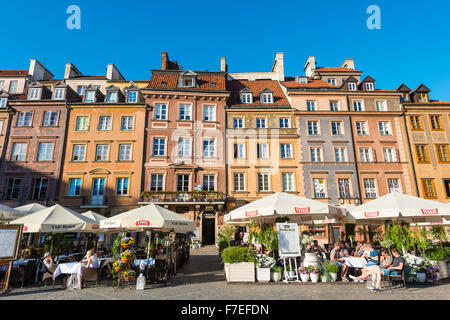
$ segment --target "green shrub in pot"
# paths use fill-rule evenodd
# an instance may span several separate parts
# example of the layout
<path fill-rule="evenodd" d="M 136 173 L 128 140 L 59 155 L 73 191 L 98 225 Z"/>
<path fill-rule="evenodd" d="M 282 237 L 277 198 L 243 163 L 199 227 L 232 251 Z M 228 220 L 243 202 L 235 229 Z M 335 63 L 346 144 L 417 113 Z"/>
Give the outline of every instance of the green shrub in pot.
<path fill-rule="evenodd" d="M 271 268 L 271 272 L 276 273 L 280 273 L 280 275 L 283 271 L 283 267 L 281 266 L 274 266 Z"/>
<path fill-rule="evenodd" d="M 226 263 L 230 263 L 251 262 L 255 263 L 257 262 L 256 257 L 256 252 L 252 249 L 245 247 L 228 247 L 222 251 L 222 258 L 225 264 Z"/>

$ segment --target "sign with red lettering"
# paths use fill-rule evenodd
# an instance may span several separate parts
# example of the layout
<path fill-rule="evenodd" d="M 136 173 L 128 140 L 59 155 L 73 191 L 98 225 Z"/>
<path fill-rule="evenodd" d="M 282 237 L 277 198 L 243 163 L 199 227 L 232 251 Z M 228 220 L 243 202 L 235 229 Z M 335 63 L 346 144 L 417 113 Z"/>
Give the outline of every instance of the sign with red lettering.
<path fill-rule="evenodd" d="M 248 217 L 253 217 L 258 215 L 258 210 L 253 210 L 255 211 L 245 211 L 245 216 Z"/>
<path fill-rule="evenodd" d="M 92 224 L 92 229 L 95 229 L 93 230 L 98 229 L 99 229 L 99 225 L 95 224 L 93 226 Z"/>
<path fill-rule="evenodd" d="M 310 207 L 308 207 L 302 208 L 294 207 L 295 213 L 302 214 L 310 213 Z"/>
<path fill-rule="evenodd" d="M 435 209 L 421 209 L 422 214 L 425 215 L 438 215 L 438 210 L 437 208 Z"/>
<path fill-rule="evenodd" d="M 26 232 L 28 229 L 27 225 L 26 227 L 25 225 L 23 228 L 23 232 L 24 230 Z"/>
<path fill-rule="evenodd" d="M 364 216 L 370 218 L 375 217 L 379 217 L 379 211 L 374 211 L 372 212 L 364 212 Z"/>
<path fill-rule="evenodd" d="M 136 221 L 136 226 L 150 226 L 150 221 L 146 220 L 138 220 L 140 221 Z"/>

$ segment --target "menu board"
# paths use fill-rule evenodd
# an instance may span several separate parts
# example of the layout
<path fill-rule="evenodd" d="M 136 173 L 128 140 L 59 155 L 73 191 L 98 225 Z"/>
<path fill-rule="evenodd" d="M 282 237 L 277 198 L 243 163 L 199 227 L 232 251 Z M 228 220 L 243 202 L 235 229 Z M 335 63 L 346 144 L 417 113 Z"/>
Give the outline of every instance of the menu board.
<path fill-rule="evenodd" d="M 2 225 L 0 228 L 0 260 L 2 261 L 13 260 L 17 259 L 18 247 L 21 235 L 22 225 Z"/>
<path fill-rule="evenodd" d="M 298 225 L 294 223 L 278 223 L 276 224 L 278 239 L 279 253 L 280 257 L 296 257 L 301 255 L 301 250 L 300 246 Z"/>

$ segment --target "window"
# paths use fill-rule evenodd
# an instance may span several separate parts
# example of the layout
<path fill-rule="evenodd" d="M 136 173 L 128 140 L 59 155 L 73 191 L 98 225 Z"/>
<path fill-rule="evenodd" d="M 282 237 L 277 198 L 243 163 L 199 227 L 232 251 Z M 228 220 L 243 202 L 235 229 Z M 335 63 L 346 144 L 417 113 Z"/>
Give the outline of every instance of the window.
<path fill-rule="evenodd" d="M 243 118 L 233 118 L 233 128 L 243 128 Z"/>
<path fill-rule="evenodd" d="M 319 147 L 311 147 L 310 150 L 311 162 L 320 162 L 322 161 L 321 154 L 321 148 Z"/>
<path fill-rule="evenodd" d="M 349 91 L 355 91 L 357 90 L 357 86 L 356 83 L 348 83 L 348 87 Z"/>
<path fill-rule="evenodd" d="M 0 108 L 6 108 L 7 104 L 7 98 L 0 98 Z"/>
<path fill-rule="evenodd" d="M 133 130 L 134 117 L 132 116 L 122 116 L 121 119 L 121 130 L 124 131 L 128 131 Z"/>
<path fill-rule="evenodd" d="M 450 198 L 450 179 L 443 179 L 444 186 L 446 198 Z"/>
<path fill-rule="evenodd" d="M 426 145 L 415 145 L 417 160 L 420 163 L 428 163 L 430 160 L 428 150 L 428 146 Z"/>
<path fill-rule="evenodd" d="M 203 140 L 203 157 L 207 158 L 211 158 L 215 156 L 215 140 L 211 139 L 206 139 L 208 140 Z"/>
<path fill-rule="evenodd" d="M 216 114 L 215 110 L 216 110 L 215 106 L 204 106 L 203 111 L 203 121 L 216 121 Z"/>
<path fill-rule="evenodd" d="M 56 100 L 63 100 L 64 98 L 65 88 L 55 88 L 54 90 L 53 99 Z"/>
<path fill-rule="evenodd" d="M 337 78 L 328 78 L 327 81 L 327 83 L 332 85 L 336 86 L 336 82 L 337 84 L 336 79 Z"/>
<path fill-rule="evenodd" d="M 31 199 L 34 200 L 41 200 L 45 199 L 47 191 L 48 182 L 48 178 L 36 178 L 32 180 L 32 190 Z"/>
<path fill-rule="evenodd" d="M 100 116 L 99 120 L 98 129 L 100 131 L 104 131 L 111 130 L 111 125 L 112 117 L 110 116 Z"/>
<path fill-rule="evenodd" d="M 183 86 L 186 87 L 193 87 L 194 85 L 194 79 L 192 78 L 185 78 L 183 82 Z"/>
<path fill-rule="evenodd" d="M 19 197 L 20 187 L 21 183 L 21 179 L 19 178 L 8 178 L 7 180 L 5 196 L 5 200 L 17 200 Z"/>
<path fill-rule="evenodd" d="M 41 88 L 30 88 L 29 95 L 29 100 L 38 100 L 40 98 L 40 94 Z"/>
<path fill-rule="evenodd" d="M 0 136 L 2 134 L 4 121 L 2 120 L 0 120 Z"/>
<path fill-rule="evenodd" d="M 151 174 L 151 178 L 150 189 L 152 191 L 162 191 L 163 189 L 163 174 Z"/>
<path fill-rule="evenodd" d="M 267 173 L 258 173 L 258 190 L 259 192 L 263 192 L 270 191 L 269 182 L 269 174 Z"/>
<path fill-rule="evenodd" d="M 155 115 L 154 119 L 157 120 L 167 120 L 167 105 L 165 104 L 156 104 L 155 107 Z"/>
<path fill-rule="evenodd" d="M 10 83 L 9 91 L 7 92 L 12 93 L 17 93 L 18 83 L 18 81 L 16 80 L 11 80 Z"/>
<path fill-rule="evenodd" d="M 430 121 L 432 130 L 443 130 L 442 121 L 442 117 L 439 115 L 431 115 L 430 117 Z"/>
<path fill-rule="evenodd" d="M 117 102 L 117 98 L 118 96 L 117 91 L 108 91 L 107 94 L 106 102 L 113 103 Z"/>
<path fill-rule="evenodd" d="M 281 158 L 284 159 L 288 158 L 292 158 L 292 145 L 290 144 L 280 144 L 281 154 Z"/>
<path fill-rule="evenodd" d="M 85 95 L 84 102 L 95 102 L 95 94 L 96 92 L 92 90 L 88 90 L 90 91 L 85 91 Z"/>
<path fill-rule="evenodd" d="M 330 110 L 333 111 L 339 111 L 339 102 L 337 101 L 330 101 Z"/>
<path fill-rule="evenodd" d="M 116 195 L 120 196 L 124 196 L 128 195 L 129 185 L 129 178 L 117 178 L 116 181 Z"/>
<path fill-rule="evenodd" d="M 357 121 L 356 124 L 356 131 L 358 136 L 364 136 L 368 135 L 367 124 L 367 122 L 365 121 Z"/>
<path fill-rule="evenodd" d="M 109 145 L 105 144 L 98 144 L 96 148 L 96 156 L 95 161 L 107 161 L 108 159 L 108 157 Z"/>
<path fill-rule="evenodd" d="M 87 86 L 77 86 L 77 93 L 80 95 L 84 95 L 85 93 L 85 89 L 86 91 Z"/>
<path fill-rule="evenodd" d="M 295 191 L 294 182 L 294 174 L 292 173 L 282 173 L 282 180 L 283 188 L 283 192 Z"/>
<path fill-rule="evenodd" d="M 307 101 L 307 111 L 316 111 L 316 101 Z"/>
<path fill-rule="evenodd" d="M 0 90 L 3 90 L 4 89 L 4 85 L 5 81 L 4 80 L 0 80 Z"/>
<path fill-rule="evenodd" d="M 215 176 L 213 175 L 203 175 L 203 190 L 208 191 L 214 191 L 215 189 Z"/>
<path fill-rule="evenodd" d="M 360 162 L 372 162 L 374 161 L 372 148 L 368 147 L 364 147 L 366 148 L 359 148 L 360 158 Z"/>
<path fill-rule="evenodd" d="M 89 117 L 85 116 L 79 116 L 77 117 L 76 126 L 76 131 L 88 131 L 89 127 Z"/>
<path fill-rule="evenodd" d="M 37 161 L 52 161 L 53 157 L 53 153 L 54 143 L 49 143 L 45 142 L 47 143 L 39 143 L 38 156 Z"/>
<path fill-rule="evenodd" d="M 364 111 L 363 101 L 357 100 L 359 101 L 353 101 L 353 110 L 356 111 Z"/>
<path fill-rule="evenodd" d="M 271 93 L 262 93 L 262 103 L 273 103 L 273 94 Z"/>
<path fill-rule="evenodd" d="M 395 178 L 388 178 L 387 181 L 388 181 L 388 185 L 389 193 L 396 192 L 401 192 L 401 191 L 399 183 L 399 179 Z"/>
<path fill-rule="evenodd" d="M 290 123 L 289 118 L 281 118 L 279 119 L 280 127 L 281 128 L 290 128 Z"/>
<path fill-rule="evenodd" d="M 85 159 L 85 157 L 86 145 L 74 145 L 73 148 L 72 157 L 72 161 L 84 161 Z"/>
<path fill-rule="evenodd" d="M 189 157 L 190 155 L 190 140 L 185 138 L 180 138 L 178 141 L 178 156 L 181 157 Z"/>
<path fill-rule="evenodd" d="M 266 119 L 264 118 L 256 118 L 256 128 L 266 128 Z"/>
<path fill-rule="evenodd" d="M 366 90 L 369 91 L 373 91 L 374 89 L 374 83 L 370 82 L 366 83 L 365 84 Z"/>
<path fill-rule="evenodd" d="M 177 176 L 177 191 L 188 191 L 189 189 L 189 175 L 185 174 L 180 174 L 178 175 Z"/>
<path fill-rule="evenodd" d="M 409 100 L 409 94 L 407 93 L 403 93 L 401 98 L 400 99 L 402 103 L 404 102 L 408 102 Z"/>
<path fill-rule="evenodd" d="M 346 160 L 346 156 L 345 147 L 336 147 L 334 148 L 335 152 L 335 156 L 336 162 L 345 162 Z"/>
<path fill-rule="evenodd" d="M 245 191 L 245 174 L 243 173 L 234 173 L 233 175 L 234 187 L 234 191 L 237 192 L 241 191 Z"/>
<path fill-rule="evenodd" d="M 397 160 L 396 149 L 394 148 L 383 148 L 384 160 L 386 162 L 396 162 Z"/>
<path fill-rule="evenodd" d="M 43 126 L 57 126 L 58 114 L 58 112 L 56 111 L 46 111 L 44 114 Z"/>
<path fill-rule="evenodd" d="M 17 126 L 22 127 L 24 127 L 31 126 L 32 122 L 32 112 L 20 112 L 18 116 L 18 119 Z"/>
<path fill-rule="evenodd" d="M 81 178 L 71 178 L 70 177 L 69 182 L 68 196 L 80 196 L 81 192 Z"/>
<path fill-rule="evenodd" d="M 414 130 L 418 130 L 422 131 L 423 129 L 421 118 L 421 116 L 410 116 L 410 121 L 411 129 Z"/>
<path fill-rule="evenodd" d="M 343 135 L 342 122 L 343 121 L 331 121 L 331 129 L 332 135 Z"/>
<path fill-rule="evenodd" d="M 428 95 L 426 94 L 420 94 L 420 100 L 423 102 L 427 103 L 428 101 Z"/>
<path fill-rule="evenodd" d="M 314 198 L 326 198 L 325 185 L 325 180 L 322 178 L 314 178 L 313 180 L 313 184 Z"/>
<path fill-rule="evenodd" d="M 373 199 L 377 197 L 376 189 L 375 184 L 375 179 L 371 178 L 364 178 L 363 181 L 364 184 L 365 198 L 368 198 Z"/>
<path fill-rule="evenodd" d="M 339 178 L 338 180 L 339 194 L 341 199 L 349 198 L 351 197 L 350 192 L 350 183 L 348 178 Z"/>
<path fill-rule="evenodd" d="M 241 159 L 245 159 L 245 145 L 244 143 L 240 143 L 238 144 L 234 144 L 234 158 Z"/>
<path fill-rule="evenodd" d="M 387 111 L 386 102 L 384 101 L 376 101 L 376 110 L 380 112 L 382 112 Z"/>
<path fill-rule="evenodd" d="M 437 144 L 436 147 L 436 149 L 438 157 L 438 161 L 441 162 L 449 162 L 449 156 L 448 145 L 446 144 Z"/>
<path fill-rule="evenodd" d="M 252 93 L 241 93 L 241 103 L 245 104 L 249 104 L 252 103 Z"/>
<path fill-rule="evenodd" d="M 434 179 L 421 179 L 422 181 L 422 185 L 424 196 L 424 198 L 436 198 L 436 194 L 435 190 Z"/>
<path fill-rule="evenodd" d="M 267 143 L 259 143 L 261 144 L 257 144 L 257 158 L 260 159 L 267 159 L 269 158 L 269 154 L 268 145 Z"/>
<path fill-rule="evenodd" d="M 185 104 L 180 104 L 179 109 L 179 120 L 191 120 L 191 105 Z"/>
<path fill-rule="evenodd" d="M 131 161 L 132 159 L 132 145 L 130 144 L 119 144 L 119 150 L 118 161 Z"/>
<path fill-rule="evenodd" d="M 136 103 L 138 99 L 137 100 L 138 94 L 138 92 L 136 91 L 129 91 L 128 94 L 128 103 Z"/>
<path fill-rule="evenodd" d="M 379 129 L 380 135 L 392 135 L 391 126 L 389 121 L 380 121 L 379 124 Z"/>
<path fill-rule="evenodd" d="M 153 138 L 153 156 L 164 156 L 165 154 L 165 139 L 163 138 Z"/>
<path fill-rule="evenodd" d="M 13 143 L 11 157 L 10 161 L 25 161 L 27 149 L 27 143 Z"/>
<path fill-rule="evenodd" d="M 319 125 L 318 121 L 308 121 L 308 134 L 311 135 L 319 135 Z"/>

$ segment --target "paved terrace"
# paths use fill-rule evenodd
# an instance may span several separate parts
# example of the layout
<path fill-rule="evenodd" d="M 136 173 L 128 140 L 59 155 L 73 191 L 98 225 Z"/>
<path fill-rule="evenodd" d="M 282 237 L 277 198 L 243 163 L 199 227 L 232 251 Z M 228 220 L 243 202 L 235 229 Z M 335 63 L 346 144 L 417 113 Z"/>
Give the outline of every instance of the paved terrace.
<path fill-rule="evenodd" d="M 384 290 L 380 292 L 372 292 L 365 288 L 365 283 L 330 283 L 286 284 L 274 283 L 264 284 L 260 283 L 250 284 L 226 284 L 223 268 L 215 247 L 205 247 L 191 251 L 191 259 L 170 282 L 167 287 L 158 284 L 152 285 L 147 285 L 145 291 L 138 291 L 126 288 L 115 289 L 111 288 L 111 282 L 103 281 L 99 287 L 95 287 L 94 283 L 88 283 L 88 287 L 82 290 L 64 290 L 59 286 L 51 287 L 33 287 L 15 288 L 6 296 L 0 297 L 0 301 L 9 299 L 14 300 L 98 300 L 144 300 L 161 299 L 176 300 L 187 299 L 210 300 L 223 299 L 227 300 L 246 299 L 255 300 L 274 299 L 313 300 L 345 299 L 354 300 L 358 299 L 383 300 L 432 300 L 439 299 L 450 300 L 450 281 L 437 285 L 411 285 L 406 289 L 401 288 L 390 290 Z"/>

